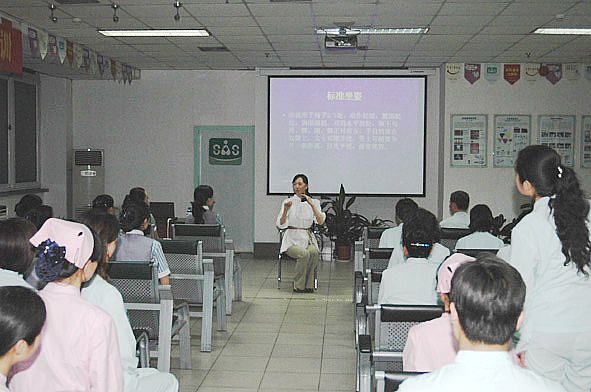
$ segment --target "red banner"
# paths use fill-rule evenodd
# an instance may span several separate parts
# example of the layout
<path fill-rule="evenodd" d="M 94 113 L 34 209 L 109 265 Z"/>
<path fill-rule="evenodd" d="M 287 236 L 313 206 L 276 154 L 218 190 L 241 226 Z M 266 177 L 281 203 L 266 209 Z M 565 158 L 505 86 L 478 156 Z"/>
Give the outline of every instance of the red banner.
<path fill-rule="evenodd" d="M 511 84 L 513 84 L 519 80 L 520 78 L 520 74 L 521 68 L 520 64 L 504 64 L 504 79 Z"/>
<path fill-rule="evenodd" d="M 23 55 L 22 44 L 22 31 L 12 28 L 12 22 L 2 17 L 0 27 L 0 71 L 18 74 L 22 74 Z"/>

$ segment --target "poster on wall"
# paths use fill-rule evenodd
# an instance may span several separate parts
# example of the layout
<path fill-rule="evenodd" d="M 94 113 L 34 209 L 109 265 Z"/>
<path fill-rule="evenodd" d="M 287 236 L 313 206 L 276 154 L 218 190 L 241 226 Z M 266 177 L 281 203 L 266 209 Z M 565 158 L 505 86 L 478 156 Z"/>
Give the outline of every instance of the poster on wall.
<path fill-rule="evenodd" d="M 486 167 L 486 161 L 487 125 L 487 115 L 473 114 L 469 115 L 453 114 L 451 117 L 451 150 L 450 154 L 452 167 Z"/>
<path fill-rule="evenodd" d="M 581 130 L 581 167 L 586 168 L 591 168 L 591 115 L 582 115 Z"/>
<path fill-rule="evenodd" d="M 528 115 L 520 115 L 513 114 L 509 115 L 494 115 L 494 144 L 493 167 L 513 167 L 519 151 L 530 144 L 531 124 L 531 117 Z"/>
<path fill-rule="evenodd" d="M 574 158 L 574 145 L 575 119 L 575 115 L 539 115 L 538 139 L 539 143 L 543 145 L 548 146 L 556 150 L 561 156 L 563 164 L 567 166 L 573 166 Z"/>

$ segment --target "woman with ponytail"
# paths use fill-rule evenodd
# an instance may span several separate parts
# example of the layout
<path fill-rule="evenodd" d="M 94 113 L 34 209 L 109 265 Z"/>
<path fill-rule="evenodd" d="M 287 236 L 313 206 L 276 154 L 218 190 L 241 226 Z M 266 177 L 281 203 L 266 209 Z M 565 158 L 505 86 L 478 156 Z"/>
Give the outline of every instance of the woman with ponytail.
<path fill-rule="evenodd" d="M 9 386 L 11 391 L 72 391 L 121 392 L 123 387 L 122 368 L 119 356 L 116 329 L 110 316 L 100 309 L 81 298 L 80 290 L 82 285 L 93 277 L 99 260 L 103 258 L 104 246 L 100 238 L 84 225 L 53 218 L 49 218 L 29 242 L 37 248 L 37 259 L 35 269 L 38 278 L 47 284 L 39 293 L 45 305 L 47 316 L 43 330 L 42 341 L 38 355 L 28 362 L 23 362 L 13 368 L 14 375 Z"/>
<path fill-rule="evenodd" d="M 215 203 L 213 195 L 213 187 L 206 185 L 200 185 L 194 189 L 194 200 L 191 204 L 191 214 L 187 214 L 187 223 L 204 224 L 216 224 L 220 223 L 218 220 L 218 215 L 212 210 Z"/>
<path fill-rule="evenodd" d="M 120 261 L 146 261 L 151 260 L 156 264 L 158 271 L 158 277 L 161 284 L 166 285 L 170 285 L 170 270 L 164 255 L 161 244 L 155 240 L 144 236 L 144 232 L 149 225 L 149 218 L 150 214 L 148 205 L 143 202 L 136 202 L 130 201 L 124 205 L 120 215 L 120 219 L 121 227 L 124 233 L 117 241 L 116 250 L 112 257 L 113 260 Z"/>
<path fill-rule="evenodd" d="M 516 187 L 521 194 L 532 198 L 534 205 L 533 211 L 522 219 L 512 232 L 511 263 L 520 271 L 527 288 L 524 312 L 525 316 L 517 349 L 521 364 L 544 376 L 561 383 L 567 391 L 589 391 L 591 387 L 591 297 L 590 262 L 591 246 L 589 224 L 589 202 L 585 197 L 575 172 L 562 164 L 558 153 L 549 147 L 534 145 L 520 150 L 516 163 Z"/>

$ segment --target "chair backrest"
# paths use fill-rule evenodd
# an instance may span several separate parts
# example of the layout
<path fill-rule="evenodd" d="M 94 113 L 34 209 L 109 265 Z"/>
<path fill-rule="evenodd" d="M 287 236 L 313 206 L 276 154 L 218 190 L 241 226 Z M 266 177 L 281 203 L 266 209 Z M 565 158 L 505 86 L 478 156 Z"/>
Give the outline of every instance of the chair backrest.
<path fill-rule="evenodd" d="M 158 202 L 150 201 L 150 208 L 151 212 L 156 219 L 161 219 L 165 220 L 169 218 L 174 218 L 175 216 L 174 206 L 174 202 Z"/>
<path fill-rule="evenodd" d="M 201 240 L 203 243 L 203 252 L 225 252 L 225 230 L 223 226 L 219 224 L 172 224 L 172 238 L 176 240 Z"/>
<path fill-rule="evenodd" d="M 394 248 L 368 248 L 365 253 L 367 261 L 366 265 L 366 269 L 379 270 L 385 270 L 388 266 L 389 262 L 393 249 Z"/>
<path fill-rule="evenodd" d="M 120 291 L 125 304 L 134 304 L 143 303 L 154 304 L 160 302 L 158 287 L 157 269 L 155 263 L 148 261 L 114 261 L 109 263 L 109 282 Z M 133 329 L 146 331 L 150 339 L 157 339 L 159 331 L 159 312 L 154 310 L 128 310 L 128 316 Z"/>
<path fill-rule="evenodd" d="M 498 252 L 499 249 L 456 249 L 455 253 L 461 253 L 472 257 L 476 257 L 484 253 L 490 253 L 494 255 Z"/>
<path fill-rule="evenodd" d="M 375 351 L 402 351 L 406 343 L 409 330 L 413 325 L 439 317 L 443 311 L 442 307 L 431 305 L 381 305 L 379 310 L 376 312 L 375 323 Z"/>
<path fill-rule="evenodd" d="M 385 230 L 389 228 L 384 226 L 367 226 L 364 230 L 363 240 L 365 248 L 378 248 L 380 239 L 382 234 Z"/>
<path fill-rule="evenodd" d="M 441 239 L 440 243 L 445 246 L 452 251 L 453 251 L 458 240 L 458 239 L 470 234 L 471 230 L 470 229 L 452 228 L 441 228 Z"/>
<path fill-rule="evenodd" d="M 161 242 L 164 254 L 168 263 L 171 273 L 171 288 L 174 300 L 184 300 L 191 304 L 203 303 L 203 280 L 191 279 L 188 277 L 195 277 L 203 274 L 203 261 L 202 242 L 198 240 L 162 240 Z"/>

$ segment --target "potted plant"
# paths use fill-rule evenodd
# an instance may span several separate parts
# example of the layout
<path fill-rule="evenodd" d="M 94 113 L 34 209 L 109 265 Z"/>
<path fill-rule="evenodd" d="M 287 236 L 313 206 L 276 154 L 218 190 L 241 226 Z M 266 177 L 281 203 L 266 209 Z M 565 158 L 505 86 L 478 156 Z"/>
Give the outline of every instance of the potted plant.
<path fill-rule="evenodd" d="M 341 184 L 339 193 L 334 199 L 326 196 L 321 196 L 321 200 L 325 200 L 321 203 L 322 210 L 326 213 L 325 227 L 326 227 L 324 234 L 328 236 L 335 244 L 337 260 L 349 260 L 351 257 L 351 248 L 355 241 L 359 240 L 362 236 L 363 230 L 369 223 L 368 219 L 362 215 L 353 212 L 349 209 L 356 199 L 355 195 L 347 199 L 343 185 Z"/>

